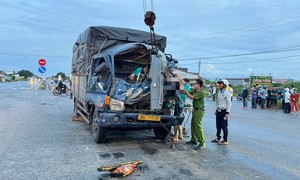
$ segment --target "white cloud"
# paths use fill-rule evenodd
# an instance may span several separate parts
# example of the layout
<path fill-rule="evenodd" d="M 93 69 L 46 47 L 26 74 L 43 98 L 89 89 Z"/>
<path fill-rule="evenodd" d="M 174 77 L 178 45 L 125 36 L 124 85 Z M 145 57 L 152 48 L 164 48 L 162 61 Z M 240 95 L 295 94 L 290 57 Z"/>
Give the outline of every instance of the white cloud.
<path fill-rule="evenodd" d="M 252 68 L 247 68 L 246 70 L 250 72 L 254 71 L 253 70 Z"/>

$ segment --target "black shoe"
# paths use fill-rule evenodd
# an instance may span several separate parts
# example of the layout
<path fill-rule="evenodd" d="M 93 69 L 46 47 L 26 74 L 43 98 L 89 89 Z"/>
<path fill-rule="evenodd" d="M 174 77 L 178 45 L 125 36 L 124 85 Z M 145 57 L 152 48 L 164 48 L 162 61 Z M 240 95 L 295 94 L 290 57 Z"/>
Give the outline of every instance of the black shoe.
<path fill-rule="evenodd" d="M 214 143 L 219 143 L 220 141 L 221 140 L 217 138 L 210 141 Z"/>
<path fill-rule="evenodd" d="M 188 141 L 185 143 L 190 144 L 197 145 L 197 142 L 192 140 Z"/>
<path fill-rule="evenodd" d="M 199 144 L 199 145 L 195 147 L 195 150 L 201 150 L 205 149 L 206 145 L 205 144 L 201 145 L 203 144 Z"/>

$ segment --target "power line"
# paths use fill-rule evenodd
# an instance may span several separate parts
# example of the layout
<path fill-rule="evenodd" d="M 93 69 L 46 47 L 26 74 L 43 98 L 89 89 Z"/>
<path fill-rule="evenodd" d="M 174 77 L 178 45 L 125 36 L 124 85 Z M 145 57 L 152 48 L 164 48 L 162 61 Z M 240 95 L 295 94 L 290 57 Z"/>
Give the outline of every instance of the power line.
<path fill-rule="evenodd" d="M 300 55 L 292 55 L 294 56 L 289 56 L 276 58 L 266 59 L 253 60 L 245 61 L 239 61 L 223 62 L 219 62 L 213 63 L 215 62 L 206 63 L 202 63 L 205 64 L 240 64 L 252 62 L 262 62 L 266 61 L 271 62 L 277 62 L 279 60 L 287 59 L 292 58 L 296 58 L 300 57 Z M 190 63 L 184 64 L 184 63 L 180 65 L 193 65 L 197 63 Z M 294 60 L 296 59 L 292 59 L 288 60 L 286 60 L 284 61 L 289 61 Z"/>
<path fill-rule="evenodd" d="M 218 59 L 223 58 L 234 57 L 247 56 L 251 55 L 264 54 L 275 53 L 282 52 L 295 51 L 300 50 L 300 48 L 291 48 L 293 49 L 288 49 L 274 50 L 264 51 L 248 53 L 234 54 L 230 55 L 216 56 L 208 57 L 204 57 L 188 58 L 184 58 L 180 60 L 190 60 L 207 59 Z"/>
<path fill-rule="evenodd" d="M 259 30 L 268 28 L 270 27 L 279 26 L 291 23 L 299 22 L 300 20 L 296 18 L 300 18 L 300 15 L 298 14 L 294 15 L 293 15 L 277 18 L 262 22 L 248 25 L 240 27 L 237 27 L 226 30 L 222 33 L 214 35 L 208 37 L 200 38 L 193 38 L 193 40 L 189 40 L 189 41 L 184 40 L 172 41 L 175 42 L 189 42 L 193 41 L 210 39 L 215 38 L 222 37 L 226 37 L 230 35 L 238 34 L 247 32 Z M 268 24 L 272 24 L 268 26 L 267 26 Z"/>

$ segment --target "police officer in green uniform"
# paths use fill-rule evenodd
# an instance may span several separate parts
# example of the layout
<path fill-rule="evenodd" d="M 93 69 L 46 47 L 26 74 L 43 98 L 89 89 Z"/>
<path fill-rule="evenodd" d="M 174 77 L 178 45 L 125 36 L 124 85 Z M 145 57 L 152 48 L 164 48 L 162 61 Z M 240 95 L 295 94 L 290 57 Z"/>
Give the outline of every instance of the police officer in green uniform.
<path fill-rule="evenodd" d="M 201 89 L 203 85 L 203 81 L 199 79 L 197 79 L 196 82 L 195 89 L 188 91 L 182 90 L 182 93 L 187 95 L 187 97 L 193 100 L 193 106 L 194 110 L 192 115 L 191 126 L 191 140 L 185 143 L 190 144 L 192 144 L 197 145 L 197 141 L 199 143 L 198 146 L 195 147 L 196 150 L 200 150 L 205 148 L 206 147 L 205 142 L 204 132 L 202 126 L 202 121 L 204 114 L 204 94 L 201 90 Z"/>

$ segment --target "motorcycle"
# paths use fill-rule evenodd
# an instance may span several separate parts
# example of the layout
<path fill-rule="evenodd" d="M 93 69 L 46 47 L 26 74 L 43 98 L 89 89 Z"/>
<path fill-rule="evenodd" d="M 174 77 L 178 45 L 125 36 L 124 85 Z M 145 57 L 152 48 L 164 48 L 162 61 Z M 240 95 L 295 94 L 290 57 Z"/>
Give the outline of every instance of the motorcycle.
<path fill-rule="evenodd" d="M 242 101 L 242 97 L 240 93 L 238 93 L 238 95 L 236 97 L 237 101 Z"/>
<path fill-rule="evenodd" d="M 53 95 L 56 96 L 63 94 L 69 95 L 69 91 L 67 87 L 64 85 L 64 86 L 60 88 L 56 86 L 53 87 Z"/>
<path fill-rule="evenodd" d="M 238 93 L 238 95 L 236 97 L 237 101 L 242 101 L 243 100 L 242 93 Z M 249 103 L 250 101 L 251 100 L 249 96 L 246 98 Z"/>

